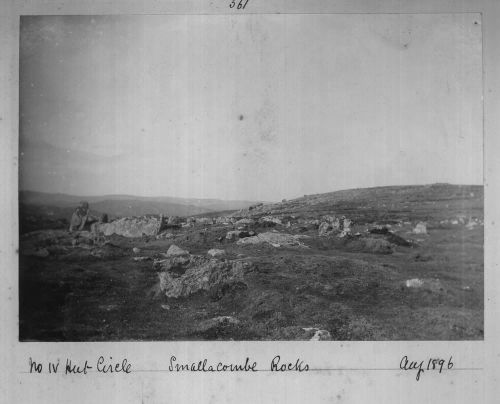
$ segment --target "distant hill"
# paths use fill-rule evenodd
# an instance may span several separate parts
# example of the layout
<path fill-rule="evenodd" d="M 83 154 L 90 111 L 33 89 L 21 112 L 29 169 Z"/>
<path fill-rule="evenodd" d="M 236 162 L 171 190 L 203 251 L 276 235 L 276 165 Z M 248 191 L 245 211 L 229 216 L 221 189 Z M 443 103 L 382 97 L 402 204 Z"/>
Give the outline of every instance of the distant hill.
<path fill-rule="evenodd" d="M 180 215 L 191 210 L 194 214 L 213 211 L 230 210 L 240 209 L 251 205 L 255 203 L 254 201 L 244 201 L 212 199 L 183 198 L 171 197 L 145 197 L 129 195 L 78 196 L 65 194 L 57 194 L 29 191 L 19 191 L 19 202 L 28 205 L 42 205 L 60 207 L 74 207 L 78 205 L 80 201 L 84 200 L 88 201 L 90 205 L 105 206 L 109 203 L 112 209 L 117 208 L 121 210 L 124 205 L 128 210 L 136 208 L 141 212 L 150 208 L 155 210 L 137 214 L 154 213 L 161 213 L 158 209 L 169 215 Z M 172 210 L 172 212 L 167 212 L 167 210 Z M 110 210 L 109 214 L 114 214 Z"/>
<path fill-rule="evenodd" d="M 417 202 L 423 202 L 430 203 L 439 201 L 468 200 L 473 199 L 482 201 L 484 189 L 482 185 L 459 185 L 444 183 L 436 183 L 427 185 L 388 186 L 380 187 L 352 189 L 320 194 L 306 195 L 300 198 L 294 199 L 293 202 L 310 204 L 311 203 L 318 204 L 336 202 L 363 202 L 375 203 L 379 206 L 384 205 L 409 204 Z"/>
<path fill-rule="evenodd" d="M 445 218 L 461 214 L 476 217 L 483 217 L 484 200 L 484 189 L 482 185 L 458 185 L 441 183 L 426 185 L 390 186 L 344 190 L 326 193 L 309 195 L 279 203 L 265 204 L 256 209 L 234 212 L 233 216 L 289 215 L 314 218 L 324 215 L 343 215 L 355 220 L 374 221 L 397 217 L 403 220 L 425 220 L 431 217 L 440 217 Z"/>
<path fill-rule="evenodd" d="M 19 191 L 20 222 L 21 232 L 54 226 L 58 228 L 65 227 L 71 217 L 72 213 L 82 200 L 89 201 L 91 213 L 97 215 L 106 212 L 110 218 L 129 216 L 141 216 L 151 214 L 162 214 L 168 216 L 191 216 L 211 213 L 221 211 L 232 211 L 244 208 L 256 203 L 252 201 L 229 201 L 214 199 L 195 199 L 168 197 L 142 197 L 127 195 L 79 196 L 64 194 L 55 194 L 31 191 Z"/>

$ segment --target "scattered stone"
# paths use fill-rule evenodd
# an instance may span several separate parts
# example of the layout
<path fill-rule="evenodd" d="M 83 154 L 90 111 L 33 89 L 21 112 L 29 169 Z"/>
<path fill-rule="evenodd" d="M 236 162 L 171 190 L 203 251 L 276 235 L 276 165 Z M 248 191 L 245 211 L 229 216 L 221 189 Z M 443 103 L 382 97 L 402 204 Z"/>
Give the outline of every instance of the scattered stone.
<path fill-rule="evenodd" d="M 228 225 L 232 223 L 231 220 L 231 218 L 225 217 L 218 217 L 215 219 L 215 223 L 218 224 Z"/>
<path fill-rule="evenodd" d="M 247 226 L 251 225 L 255 225 L 255 221 L 252 219 L 247 218 L 243 218 L 235 222 L 235 225 L 247 225 Z"/>
<path fill-rule="evenodd" d="M 172 244 L 165 255 L 166 257 L 183 256 L 189 255 L 189 252 L 185 250 L 184 250 L 177 246 L 173 244 Z"/>
<path fill-rule="evenodd" d="M 260 222 L 267 223 L 272 223 L 280 225 L 282 224 L 282 220 L 280 218 L 271 216 L 265 216 L 260 219 Z"/>
<path fill-rule="evenodd" d="M 172 233 L 166 232 L 162 232 L 156 236 L 156 239 L 169 239 L 174 238 L 174 235 Z"/>
<path fill-rule="evenodd" d="M 139 248 L 135 247 L 132 249 L 132 250 L 134 254 L 139 254 L 141 251 Z"/>
<path fill-rule="evenodd" d="M 413 231 L 416 234 L 427 234 L 427 230 L 426 223 L 424 222 L 418 222 L 416 226 Z"/>
<path fill-rule="evenodd" d="M 176 216 L 169 216 L 166 222 L 167 222 L 167 225 L 174 226 L 179 225 L 182 223 L 182 219 L 180 217 Z"/>
<path fill-rule="evenodd" d="M 343 238 L 349 235 L 350 233 L 350 231 L 346 230 L 342 230 L 338 236 L 339 238 Z"/>
<path fill-rule="evenodd" d="M 241 239 L 236 243 L 240 245 L 267 243 L 273 246 L 277 246 L 298 247 L 308 248 L 309 247 L 298 240 L 309 238 L 309 236 L 303 235 L 293 235 L 285 233 L 271 232 L 265 232 L 254 236 Z"/>
<path fill-rule="evenodd" d="M 132 257 L 133 260 L 137 262 L 141 262 L 149 260 L 151 260 L 151 257 L 143 256 L 139 257 Z"/>
<path fill-rule="evenodd" d="M 226 235 L 226 239 L 231 240 L 239 238 L 240 231 L 228 231 Z"/>
<path fill-rule="evenodd" d="M 443 287 L 439 279 L 423 279 L 413 278 L 415 279 L 410 279 L 405 282 L 407 288 L 420 288 L 434 292 L 436 292 L 443 291 Z"/>
<path fill-rule="evenodd" d="M 206 253 L 209 255 L 213 257 L 217 257 L 224 256 L 225 254 L 225 250 L 219 249 L 211 249 Z"/>
<path fill-rule="evenodd" d="M 471 220 L 469 220 L 469 222 L 464 226 L 469 230 L 470 230 L 474 229 L 477 225 L 477 223 Z"/>
<path fill-rule="evenodd" d="M 73 256 L 82 256 L 89 255 L 100 256 L 100 251 L 104 251 L 105 255 L 109 255 L 105 248 L 104 250 L 99 247 L 106 247 L 106 242 L 102 244 L 97 243 L 91 238 L 81 237 L 79 232 L 70 233 L 63 230 L 43 230 L 24 234 L 20 236 L 20 254 L 25 255 L 37 256 L 42 258 L 54 255 L 64 255 L 69 254 Z M 82 232 L 84 236 L 90 234 L 88 231 Z"/>
<path fill-rule="evenodd" d="M 320 220 L 316 219 L 309 219 L 311 220 L 306 220 L 305 223 L 306 225 L 310 225 L 316 227 L 320 225 Z"/>
<path fill-rule="evenodd" d="M 323 216 L 322 221 L 319 225 L 318 234 L 320 237 L 324 237 L 339 233 L 339 237 L 343 238 L 351 233 L 351 229 L 352 221 L 344 217 L 339 218 L 329 215 L 325 215 L 327 216 Z"/>
<path fill-rule="evenodd" d="M 166 310 L 170 310 L 170 306 L 166 304 L 162 304 L 161 307 L 162 309 Z"/>
<path fill-rule="evenodd" d="M 308 340 L 313 341 L 327 341 L 332 340 L 332 337 L 329 331 L 313 327 L 309 327 L 305 328 L 302 328 L 305 332 L 309 334 L 309 335 L 314 332 L 314 335 Z"/>
<path fill-rule="evenodd" d="M 318 234 L 321 237 L 327 236 L 333 229 L 333 228 L 329 222 L 323 222 L 319 225 Z"/>
<path fill-rule="evenodd" d="M 325 215 L 321 217 L 322 221 L 329 223 L 333 223 L 335 220 L 335 216 L 329 215 Z"/>
<path fill-rule="evenodd" d="M 332 337 L 329 331 L 325 330 L 317 330 L 314 335 L 310 340 L 311 341 L 328 341 L 332 340 Z"/>
<path fill-rule="evenodd" d="M 344 217 L 342 219 L 341 225 L 341 229 L 343 232 L 350 233 L 351 230 L 350 227 L 352 224 L 353 223 L 352 220 Z"/>
<path fill-rule="evenodd" d="M 424 282 L 423 280 L 416 278 L 412 279 L 406 280 L 406 287 L 411 288 L 418 288 L 423 286 Z"/>

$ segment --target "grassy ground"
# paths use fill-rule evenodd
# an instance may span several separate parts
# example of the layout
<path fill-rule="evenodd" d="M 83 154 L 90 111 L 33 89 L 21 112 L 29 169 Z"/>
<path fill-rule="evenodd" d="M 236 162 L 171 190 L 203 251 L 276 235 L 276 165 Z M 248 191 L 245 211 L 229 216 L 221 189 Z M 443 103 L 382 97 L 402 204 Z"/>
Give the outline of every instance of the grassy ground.
<path fill-rule="evenodd" d="M 63 252 L 54 251 L 47 258 L 20 255 L 20 339 L 45 341 L 234 339 L 241 340 L 308 339 L 303 328 L 314 327 L 328 330 L 335 340 L 466 340 L 483 338 L 484 285 L 483 280 L 483 226 L 469 230 L 462 226 L 429 226 L 429 235 L 411 234 L 411 226 L 396 228 L 401 237 L 413 240 L 412 247 L 396 246 L 390 254 L 363 248 L 351 241 L 335 238 L 318 238 L 316 229 L 300 230 L 312 238 L 303 241 L 310 249 L 276 247 L 268 245 L 240 245 L 226 240 L 218 241 L 231 228 L 213 225 L 206 231 L 201 227 L 173 231 L 175 238 L 171 240 L 112 238 L 106 248 L 69 248 Z M 164 296 L 152 297 L 158 278 L 151 261 L 135 262 L 132 247 L 141 248 L 141 255 L 153 256 L 168 249 L 172 242 L 194 254 L 205 254 L 209 248 L 224 248 L 228 258 L 242 257 L 253 264 L 253 271 L 246 276 L 246 287 L 235 288 L 219 296 L 203 293 L 180 299 L 169 299 Z M 217 329 L 204 329 L 197 326 L 204 321 L 217 316 L 234 316 L 240 323 Z M 405 282 L 414 278 L 430 280 L 429 287 L 407 288 Z M 298 233 L 299 229 L 277 226 L 276 230 Z M 256 227 L 257 232 L 270 230 Z"/>

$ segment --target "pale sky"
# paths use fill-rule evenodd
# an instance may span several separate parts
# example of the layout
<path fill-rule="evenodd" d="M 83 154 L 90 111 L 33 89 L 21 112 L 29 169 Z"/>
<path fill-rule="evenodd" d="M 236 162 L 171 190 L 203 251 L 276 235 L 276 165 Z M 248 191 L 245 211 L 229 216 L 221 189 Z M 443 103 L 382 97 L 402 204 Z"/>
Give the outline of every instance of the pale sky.
<path fill-rule="evenodd" d="M 341 15 L 127 16 L 62 16 L 23 17 L 21 21 L 20 60 L 20 189 L 83 195 L 122 194 L 273 201 L 348 188 L 444 182 L 470 184 L 482 184 L 482 101 L 481 22 L 479 14 L 433 15 Z"/>

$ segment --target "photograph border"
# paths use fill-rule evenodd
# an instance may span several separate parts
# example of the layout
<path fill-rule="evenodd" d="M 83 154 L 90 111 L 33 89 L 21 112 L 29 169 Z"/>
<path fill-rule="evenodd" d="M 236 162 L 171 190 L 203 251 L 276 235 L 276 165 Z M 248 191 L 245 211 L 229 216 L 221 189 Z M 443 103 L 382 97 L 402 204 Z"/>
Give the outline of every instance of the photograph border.
<path fill-rule="evenodd" d="M 173 14 L 168 10 L 180 10 L 184 14 L 191 14 L 186 7 L 203 10 L 203 14 L 221 14 L 226 2 L 173 3 L 161 4 L 154 2 L 137 4 L 132 2 L 52 1 L 36 3 L 25 1 L 4 5 L 0 9 L 0 43 L 7 56 L 1 63 L 1 84 L 6 90 L 0 99 L 2 115 L 0 125 L 7 135 L 1 138 L 2 182 L 7 189 L 1 205 L 3 216 L 8 218 L 0 233 L 1 251 L 2 309 L 0 313 L 3 362 L 7 364 L 0 372 L 1 385 L 10 386 L 0 392 L 6 395 L 6 402 L 28 402 L 30 398 L 39 397 L 38 402 L 54 402 L 55 397 L 65 403 L 69 397 L 78 397 L 81 402 L 104 402 L 114 400 L 122 402 L 178 402 L 207 401 L 211 398 L 217 402 L 269 402 L 302 402 L 306 398 L 318 402 L 334 399 L 355 402 L 368 398 L 377 402 L 398 402 L 402 396 L 408 403 L 431 399 L 442 402 L 493 402 L 500 394 L 497 365 L 499 356 L 498 291 L 500 284 L 498 247 L 500 212 L 495 203 L 499 195 L 499 161 L 494 150 L 500 150 L 498 115 L 499 56 L 494 52 L 500 30 L 495 26 L 500 16 L 500 7 L 492 0 L 462 2 L 462 7 L 443 0 L 418 3 L 382 1 L 375 5 L 367 1 L 341 1 L 337 3 L 296 1 L 290 5 L 275 1 L 257 2 L 253 6 L 267 12 L 251 14 L 297 13 L 313 10 L 312 14 L 359 14 L 388 14 L 387 10 L 398 9 L 394 14 L 415 14 L 425 10 L 441 10 L 435 13 L 478 12 L 482 15 L 483 53 L 483 157 L 485 233 L 484 252 L 484 270 L 485 292 L 484 341 L 456 341 L 325 342 L 320 345 L 302 342 L 132 342 L 80 343 L 52 343 L 18 342 L 17 237 L 18 103 L 18 40 L 20 15 L 96 14 L 151 14 Z M 221 361 L 232 362 L 251 356 L 265 370 L 277 354 L 291 359 L 300 358 L 320 372 L 275 374 L 270 378 L 268 370 L 252 375 L 175 374 L 170 376 L 167 366 L 172 355 L 195 361 L 208 355 Z M 29 358 L 35 358 L 42 362 L 70 357 L 77 362 L 94 359 L 100 355 L 120 358 L 126 356 L 134 366 L 132 375 L 108 375 L 90 374 L 86 377 L 35 375 L 29 374 Z M 453 372 L 438 374 L 425 373 L 417 383 L 414 372 L 404 372 L 399 368 L 400 360 L 405 355 L 411 358 L 447 357 L 452 356 L 456 365 Z"/>

